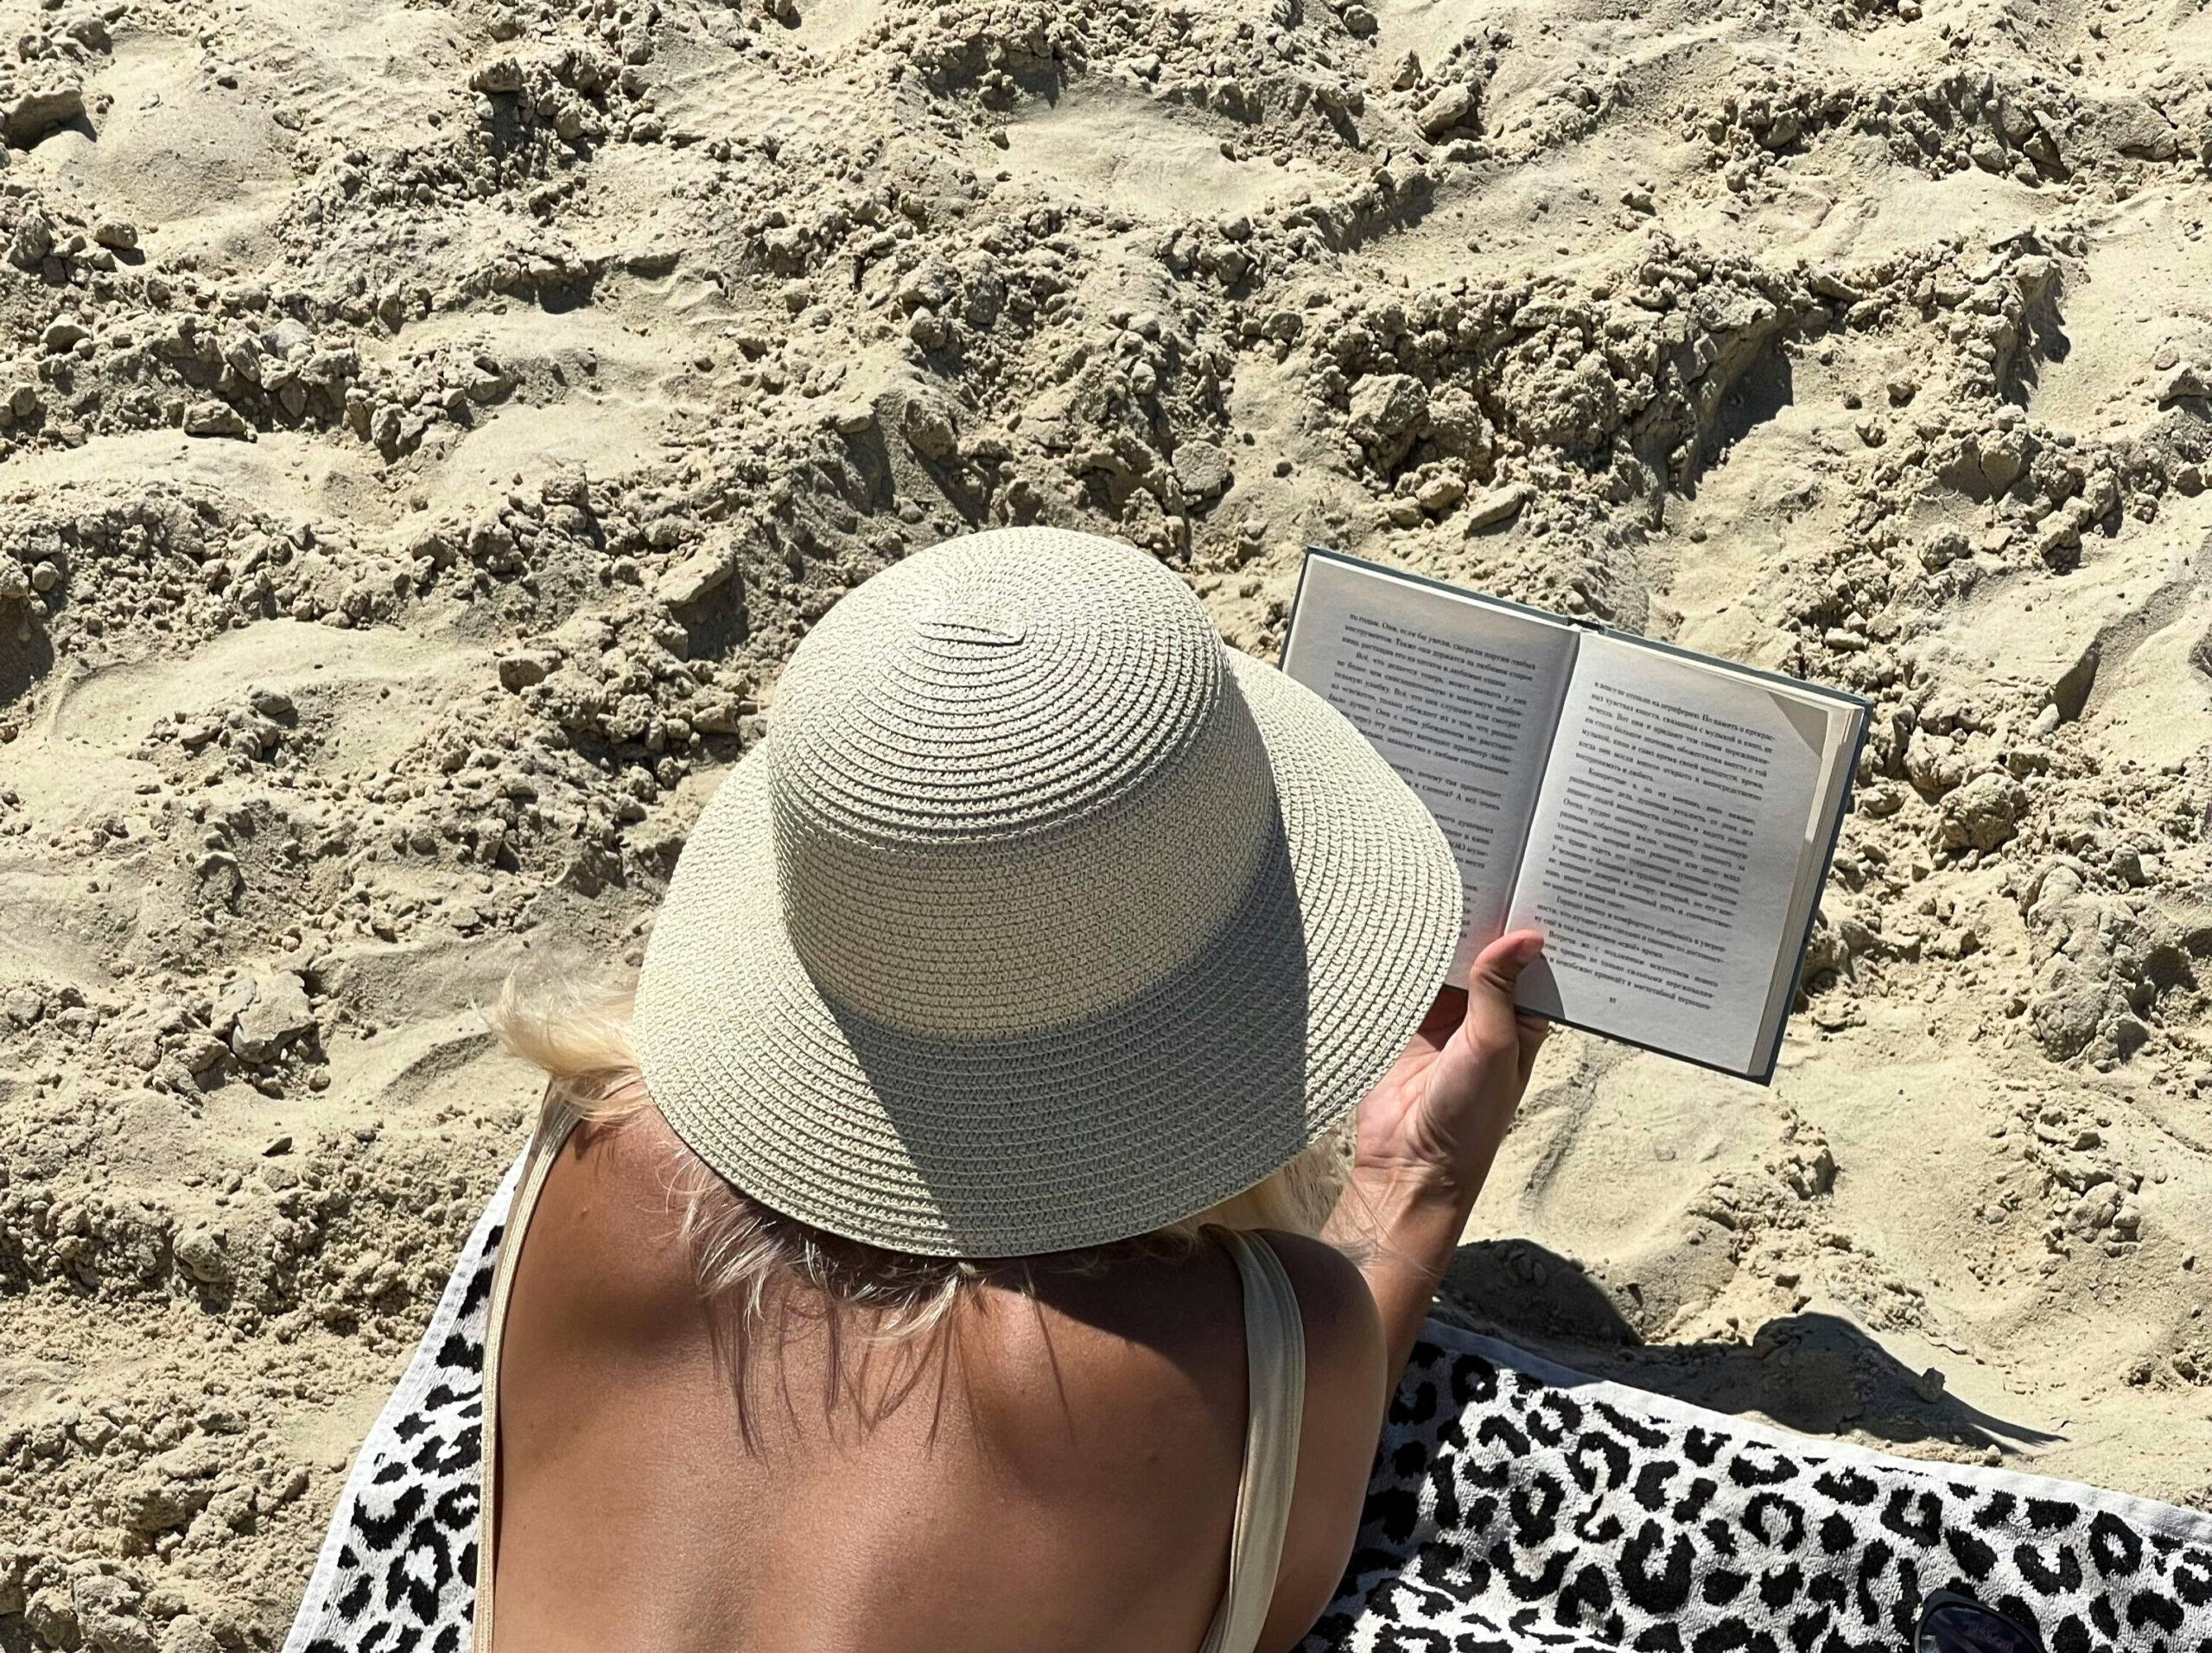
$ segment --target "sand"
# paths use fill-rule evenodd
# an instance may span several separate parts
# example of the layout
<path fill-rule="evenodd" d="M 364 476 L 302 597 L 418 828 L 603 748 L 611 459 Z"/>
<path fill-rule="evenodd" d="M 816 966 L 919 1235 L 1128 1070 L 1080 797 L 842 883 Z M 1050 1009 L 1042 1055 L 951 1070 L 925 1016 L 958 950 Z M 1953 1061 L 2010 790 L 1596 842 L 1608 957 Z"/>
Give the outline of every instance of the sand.
<path fill-rule="evenodd" d="M 0 70 L 0 1647 L 204 1653 L 279 1640 L 346 1465 L 530 1115 L 531 1086 L 489 1050 L 475 1008 L 518 963 L 620 977 L 703 797 L 772 720 L 777 666 L 840 593 L 908 550 L 984 523 L 1048 521 L 1124 536 L 1184 571 L 1235 646 L 1271 653 L 1309 540 L 1866 692 L 1879 709 L 1780 1073 L 1766 1090 L 1571 1034 L 1553 1040 L 1450 1287 L 1451 1310 L 1569 1363 L 1793 1426 L 1940 1458 L 1996 1460 L 2212 1509 L 2212 1092 L 2205 980 L 2212 962 L 2212 28 L 2183 0 L 1713 0 L 1696 4 L 965 0 L 587 0 L 577 5 L 18 1 Z"/>

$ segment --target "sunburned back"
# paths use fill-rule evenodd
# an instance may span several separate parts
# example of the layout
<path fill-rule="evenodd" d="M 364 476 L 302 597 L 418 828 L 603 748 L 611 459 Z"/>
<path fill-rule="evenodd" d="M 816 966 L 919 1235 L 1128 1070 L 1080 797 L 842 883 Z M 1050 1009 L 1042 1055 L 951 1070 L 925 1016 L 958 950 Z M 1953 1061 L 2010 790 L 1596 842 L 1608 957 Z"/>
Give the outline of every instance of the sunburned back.
<path fill-rule="evenodd" d="M 956 1323 L 944 1362 L 930 1365 L 899 1404 L 883 1409 L 903 1363 L 878 1353 L 849 1393 L 827 1404 L 829 1351 L 817 1321 L 794 1319 L 780 1345 L 751 1351 L 747 1443 L 710 1320 L 698 1300 L 662 1189 L 674 1138 L 652 1116 L 563 1154 L 549 1177 L 517 1267 L 499 1366 L 496 1653 L 646 1647 L 672 1652 L 885 1653 L 1056 1650 L 1122 1653 L 1198 1648 L 1224 1591 L 1248 1408 L 1241 1290 L 1235 1264 L 1215 1245 L 1181 1260 L 1131 1259 L 1096 1277 L 1042 1275 L 1037 1298 L 994 1290 Z M 1299 1295 L 1308 1339 L 1308 1400 L 1290 1529 L 1262 1648 L 1288 1647 L 1325 1603 L 1349 1548 L 1380 1400 L 1381 1343 L 1363 1287 L 1334 1252 L 1286 1237 L 1276 1243 Z"/>

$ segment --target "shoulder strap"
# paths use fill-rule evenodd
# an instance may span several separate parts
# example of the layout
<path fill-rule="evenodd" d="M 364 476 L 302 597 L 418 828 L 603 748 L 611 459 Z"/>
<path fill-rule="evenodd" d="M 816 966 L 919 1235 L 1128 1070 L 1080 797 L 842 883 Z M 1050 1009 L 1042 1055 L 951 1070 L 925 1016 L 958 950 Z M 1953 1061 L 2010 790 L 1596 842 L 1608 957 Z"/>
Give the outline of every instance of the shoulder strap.
<path fill-rule="evenodd" d="M 498 1470 L 498 1382 L 503 1332 L 516 1266 L 531 1220 L 546 1179 L 569 1133 L 549 1139 L 542 1133 L 532 1143 L 531 1158 L 517 1186 L 504 1228 L 487 1307 L 482 1362 L 479 1523 L 477 1534 L 472 1653 L 491 1653 L 493 1629 L 493 1592 Z"/>
<path fill-rule="evenodd" d="M 1234 1520 L 1227 1588 L 1200 1653 L 1254 1653 L 1271 1605 L 1294 1489 L 1306 1385 L 1306 1352 L 1303 1326 L 1294 1288 L 1277 1254 L 1263 1238 L 1226 1230 L 1215 1230 L 1236 1262 L 1243 1286 L 1249 1378 L 1249 1402 L 1245 1450 Z"/>

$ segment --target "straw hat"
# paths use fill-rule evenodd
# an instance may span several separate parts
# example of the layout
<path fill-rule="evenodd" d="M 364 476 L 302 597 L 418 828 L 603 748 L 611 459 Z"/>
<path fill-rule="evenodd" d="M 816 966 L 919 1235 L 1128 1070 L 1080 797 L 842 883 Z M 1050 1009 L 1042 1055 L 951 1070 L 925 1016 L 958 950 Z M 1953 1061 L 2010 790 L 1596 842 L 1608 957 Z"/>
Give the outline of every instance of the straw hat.
<path fill-rule="evenodd" d="M 1339 713 L 1273 669 L 1225 649 L 1184 583 L 1149 556 L 1114 541 L 1032 527 L 979 533 L 912 556 L 848 594 L 798 647 L 781 679 L 771 734 L 724 779 L 690 835 L 650 939 L 633 1030 L 645 1084 L 672 1128 L 718 1174 L 774 1210 L 841 1235 L 913 1254 L 1021 1256 L 1106 1243 L 1191 1216 L 1267 1177 L 1334 1124 L 1394 1060 L 1444 977 L 1461 925 L 1462 886 L 1443 835 L 1409 790 Z"/>

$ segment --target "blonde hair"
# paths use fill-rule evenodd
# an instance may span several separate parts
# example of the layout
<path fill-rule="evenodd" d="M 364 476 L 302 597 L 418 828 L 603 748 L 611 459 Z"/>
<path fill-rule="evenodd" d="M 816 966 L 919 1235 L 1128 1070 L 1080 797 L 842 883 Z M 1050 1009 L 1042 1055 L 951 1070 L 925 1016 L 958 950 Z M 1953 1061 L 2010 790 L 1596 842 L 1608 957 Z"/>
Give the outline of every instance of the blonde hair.
<path fill-rule="evenodd" d="M 819 1319 L 829 1335 L 830 1401 L 841 1391 L 859 1397 L 858 1375 L 845 1371 L 840 1347 L 855 1312 L 867 1316 L 866 1345 L 915 1345 L 919 1357 L 896 1364 L 906 1373 L 868 1413 L 880 1419 L 913 1388 L 960 1307 L 990 1285 L 1031 1292 L 1036 1270 L 1094 1274 L 1129 1256 L 1188 1256 L 1206 1225 L 1318 1235 L 1342 1188 L 1350 1162 L 1349 1127 L 1325 1137 L 1261 1182 L 1192 1217 L 1113 1244 L 1042 1256 L 986 1259 L 925 1256 L 881 1248 L 835 1235 L 770 1209 L 742 1193 L 679 1143 L 664 1176 L 677 1224 L 674 1237 L 688 1249 L 696 1286 L 727 1344 L 724 1352 L 735 1370 L 741 1424 L 750 1441 L 744 1355 L 751 1338 L 771 1316 L 796 1313 Z M 547 1079 L 533 1147 L 543 1148 L 578 1131 L 619 1130 L 653 1108 L 630 1039 L 628 995 L 588 996 L 570 985 L 527 992 L 511 976 L 486 1017 L 501 1049 L 542 1069 Z"/>

